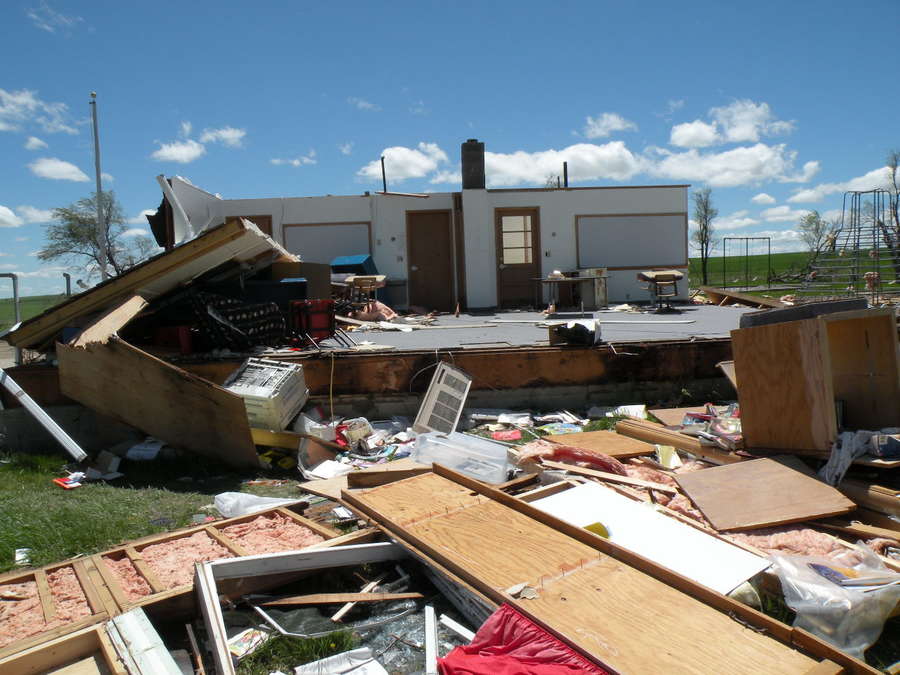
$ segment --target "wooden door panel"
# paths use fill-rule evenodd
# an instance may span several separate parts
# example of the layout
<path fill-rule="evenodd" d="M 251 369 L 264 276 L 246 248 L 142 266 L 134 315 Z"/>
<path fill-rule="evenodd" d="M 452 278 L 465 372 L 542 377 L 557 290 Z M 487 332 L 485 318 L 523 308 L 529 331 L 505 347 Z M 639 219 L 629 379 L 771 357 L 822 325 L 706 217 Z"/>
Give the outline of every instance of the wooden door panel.
<path fill-rule="evenodd" d="M 495 214 L 496 246 L 497 256 L 497 304 L 501 307 L 526 306 L 534 304 L 536 278 L 540 276 L 540 247 L 539 210 L 534 208 L 524 209 L 496 209 Z"/>
<path fill-rule="evenodd" d="M 451 225 L 450 210 L 434 211 L 407 212 L 407 247 L 409 304 L 430 310 L 453 311 L 453 277 Z"/>

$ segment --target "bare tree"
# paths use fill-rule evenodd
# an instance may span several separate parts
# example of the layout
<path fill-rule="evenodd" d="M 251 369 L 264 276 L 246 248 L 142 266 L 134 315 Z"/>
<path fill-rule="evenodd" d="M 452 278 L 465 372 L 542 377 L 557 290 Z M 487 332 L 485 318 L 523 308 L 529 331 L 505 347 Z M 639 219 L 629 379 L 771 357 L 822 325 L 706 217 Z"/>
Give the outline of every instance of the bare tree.
<path fill-rule="evenodd" d="M 107 275 L 116 276 L 150 256 L 155 246 L 149 236 L 127 236 L 125 221 L 122 210 L 113 192 L 103 191 L 100 197 L 103 222 L 97 226 L 96 192 L 67 207 L 53 209 L 54 221 L 46 226 L 44 247 L 36 254 L 41 261 L 61 261 L 82 268 L 88 277 L 98 276 L 105 277 L 100 267 L 105 264 Z"/>
<path fill-rule="evenodd" d="M 699 250 L 701 261 L 701 274 L 703 286 L 708 284 L 708 263 L 711 251 L 715 246 L 714 230 L 712 222 L 718 215 L 718 210 L 713 206 L 711 196 L 711 189 L 707 187 L 696 191 L 692 196 L 694 204 L 694 220 L 697 226 L 691 237 L 694 246 Z"/>
<path fill-rule="evenodd" d="M 888 209 L 890 222 L 886 224 L 879 220 L 877 224 L 886 246 L 891 252 L 895 278 L 900 280 L 900 213 L 898 213 L 898 201 L 900 201 L 900 150 L 894 149 L 887 154 L 887 166 L 888 190 L 890 197 L 890 203 Z"/>
<path fill-rule="evenodd" d="M 798 225 L 800 237 L 810 254 L 808 266 L 813 266 L 822 252 L 833 249 L 837 232 L 836 226 L 823 218 L 816 209 L 807 212 L 801 219 Z"/>

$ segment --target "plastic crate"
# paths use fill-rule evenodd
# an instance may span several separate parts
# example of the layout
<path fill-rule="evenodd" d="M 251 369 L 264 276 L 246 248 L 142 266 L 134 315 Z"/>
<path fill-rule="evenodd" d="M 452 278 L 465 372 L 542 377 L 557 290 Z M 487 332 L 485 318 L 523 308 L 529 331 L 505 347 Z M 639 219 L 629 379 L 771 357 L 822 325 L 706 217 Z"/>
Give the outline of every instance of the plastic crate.
<path fill-rule="evenodd" d="M 301 335 L 309 335 L 315 342 L 331 337 L 335 334 L 335 312 L 334 301 L 329 299 L 322 299 L 318 300 L 311 300 L 295 301 L 290 303 L 289 320 L 290 328 Z"/>
<path fill-rule="evenodd" d="M 309 395 L 301 365 L 265 359 L 249 358 L 223 383 L 226 389 L 240 396 L 244 399 L 248 419 L 252 427 L 275 430 L 284 430 L 305 404 Z"/>

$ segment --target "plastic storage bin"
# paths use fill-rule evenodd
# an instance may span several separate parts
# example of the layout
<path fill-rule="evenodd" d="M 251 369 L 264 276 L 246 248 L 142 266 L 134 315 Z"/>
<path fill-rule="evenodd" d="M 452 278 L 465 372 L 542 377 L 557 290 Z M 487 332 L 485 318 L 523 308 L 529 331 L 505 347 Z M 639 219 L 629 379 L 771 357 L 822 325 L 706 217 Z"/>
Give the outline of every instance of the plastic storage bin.
<path fill-rule="evenodd" d="M 506 446 L 483 439 L 457 432 L 446 434 L 435 432 L 418 434 L 412 457 L 415 461 L 425 464 L 437 463 L 475 479 L 494 484 L 498 484 L 507 481 L 507 450 Z"/>
<path fill-rule="evenodd" d="M 306 402 L 309 394 L 301 365 L 264 359 L 248 358 L 241 367 L 226 380 L 223 387 L 243 398 L 251 427 L 283 431 L 289 422 L 296 416 Z"/>

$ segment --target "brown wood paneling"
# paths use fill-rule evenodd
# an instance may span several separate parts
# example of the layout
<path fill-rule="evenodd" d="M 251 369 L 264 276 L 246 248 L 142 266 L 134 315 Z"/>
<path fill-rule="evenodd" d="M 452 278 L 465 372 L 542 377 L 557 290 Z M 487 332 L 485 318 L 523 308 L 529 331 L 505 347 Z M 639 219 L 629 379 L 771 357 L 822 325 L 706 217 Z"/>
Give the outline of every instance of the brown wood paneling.
<path fill-rule="evenodd" d="M 514 307 L 533 306 L 535 299 L 535 279 L 541 277 L 540 211 L 537 207 L 495 209 L 495 218 L 497 301 L 498 307 Z M 511 249 L 515 251 L 530 251 L 530 261 L 521 263 L 504 259 L 504 243 L 503 218 L 521 216 L 530 217 L 530 247 Z"/>
<path fill-rule="evenodd" d="M 454 309 L 453 277 L 454 273 L 453 258 L 453 237 L 451 229 L 451 210 L 406 211 L 407 264 L 409 304 L 429 310 L 450 311 Z"/>

